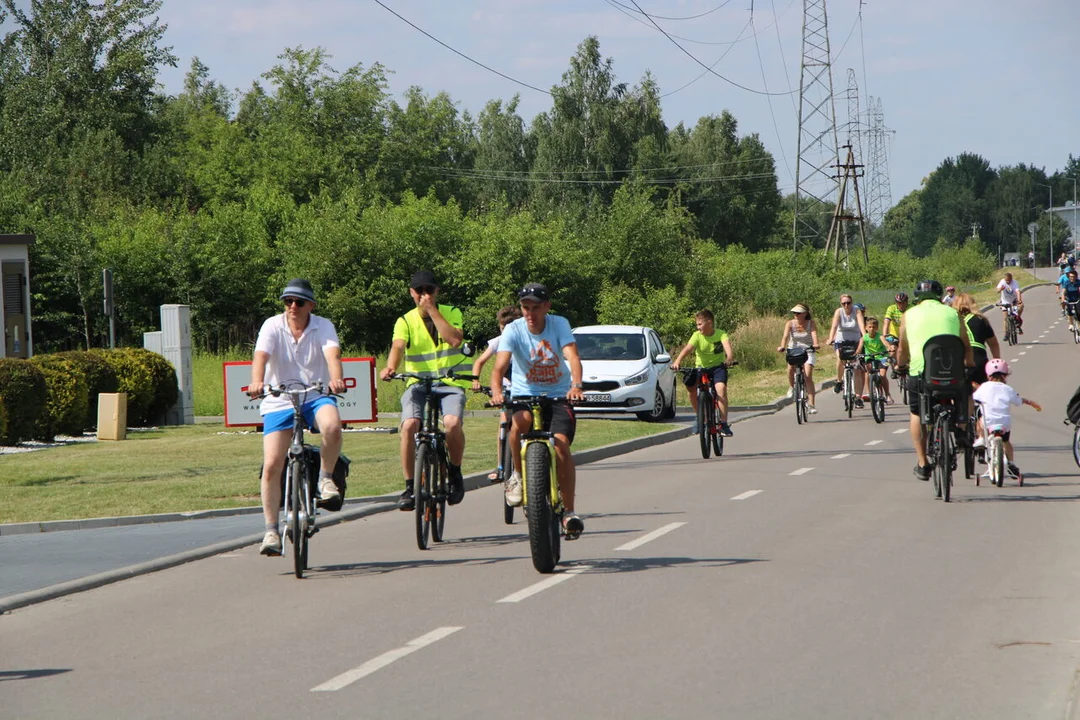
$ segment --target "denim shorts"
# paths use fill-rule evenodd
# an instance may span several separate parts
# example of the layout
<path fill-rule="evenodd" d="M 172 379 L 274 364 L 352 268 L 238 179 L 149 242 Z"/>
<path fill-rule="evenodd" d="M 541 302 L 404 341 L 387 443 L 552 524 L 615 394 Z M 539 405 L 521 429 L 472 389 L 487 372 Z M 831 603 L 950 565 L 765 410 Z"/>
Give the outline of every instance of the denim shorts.
<path fill-rule="evenodd" d="M 465 399 L 464 390 L 460 387 L 444 385 L 434 385 L 430 395 L 439 400 L 442 414 L 452 416 L 462 417 L 464 411 Z M 401 421 L 411 418 L 423 420 L 425 404 L 428 398 L 422 383 L 416 383 L 406 388 L 401 397 Z"/>
<path fill-rule="evenodd" d="M 284 430 L 291 430 L 294 425 L 294 411 L 290 409 L 284 409 L 263 415 L 263 428 L 264 435 Z M 337 407 L 336 399 L 324 396 L 310 401 L 303 404 L 301 410 L 307 427 L 317 429 L 315 422 L 315 416 L 319 408 L 328 405 Z"/>

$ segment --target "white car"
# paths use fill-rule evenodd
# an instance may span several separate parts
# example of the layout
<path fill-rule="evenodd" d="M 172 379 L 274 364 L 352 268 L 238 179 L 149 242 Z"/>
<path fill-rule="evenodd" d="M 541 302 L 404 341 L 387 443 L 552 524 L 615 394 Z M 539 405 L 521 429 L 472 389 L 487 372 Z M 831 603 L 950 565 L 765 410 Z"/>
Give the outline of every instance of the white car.
<path fill-rule="evenodd" d="M 574 405 L 575 411 L 617 413 L 634 412 L 641 420 L 656 421 L 675 417 L 676 374 L 670 367 L 672 359 L 654 329 L 638 326 L 598 325 L 575 328 L 573 332 L 582 363 L 585 401 Z"/>

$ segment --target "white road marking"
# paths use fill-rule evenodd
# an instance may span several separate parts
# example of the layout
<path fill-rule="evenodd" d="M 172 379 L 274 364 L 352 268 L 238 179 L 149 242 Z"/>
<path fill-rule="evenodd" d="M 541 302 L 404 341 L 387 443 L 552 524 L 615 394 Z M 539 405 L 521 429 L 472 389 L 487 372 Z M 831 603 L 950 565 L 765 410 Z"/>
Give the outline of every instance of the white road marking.
<path fill-rule="evenodd" d="M 1009 360 L 1010 363 L 1014 363 L 1018 362 L 1018 358 L 1014 358 Z"/>
<path fill-rule="evenodd" d="M 832 456 L 831 455 L 831 459 L 842 459 L 850 456 L 850 453 L 843 453 Z"/>
<path fill-rule="evenodd" d="M 894 431 L 893 430 L 893 434 L 901 434 L 905 433 L 909 431 L 908 428 L 901 428 Z"/>
<path fill-rule="evenodd" d="M 1018 354 L 1021 356 L 1026 355 L 1026 351 L 1022 351 Z"/>
<path fill-rule="evenodd" d="M 1040 339 L 1036 339 L 1031 342 L 1036 343 L 1040 342 Z"/>
<path fill-rule="evenodd" d="M 1033 348 L 1033 346 L 1032 345 L 1028 345 L 1024 347 L 1026 348 L 1024 349 L 1029 350 Z"/>
<path fill-rule="evenodd" d="M 883 442 L 883 440 L 873 440 L 866 443 L 864 444 L 867 446 L 871 446 L 879 444 Z"/>
<path fill-rule="evenodd" d="M 686 524 L 686 522 L 675 522 L 657 529 L 635 540 L 614 549 L 617 551 L 626 551 L 635 549 L 646 543 L 670 532 Z M 731 499 L 741 499 L 745 496 L 748 497 L 762 491 L 756 490 Z"/>
<path fill-rule="evenodd" d="M 794 476 L 802 475 L 811 471 L 815 468 L 811 467 L 807 467 L 805 468 L 800 468 L 788 474 Z"/>
<path fill-rule="evenodd" d="M 407 643 L 402 647 L 387 652 L 363 664 L 311 689 L 312 692 L 330 692 L 339 690 L 367 676 L 416 651 L 463 629 L 461 626 L 446 626 L 437 629 Z"/>
<path fill-rule="evenodd" d="M 516 603 L 549 588 L 566 581 L 583 572 L 591 568 L 587 566 L 580 566 L 569 569 L 561 574 L 553 575 L 546 579 L 515 593 L 507 596 L 497 601 L 499 603 Z"/>

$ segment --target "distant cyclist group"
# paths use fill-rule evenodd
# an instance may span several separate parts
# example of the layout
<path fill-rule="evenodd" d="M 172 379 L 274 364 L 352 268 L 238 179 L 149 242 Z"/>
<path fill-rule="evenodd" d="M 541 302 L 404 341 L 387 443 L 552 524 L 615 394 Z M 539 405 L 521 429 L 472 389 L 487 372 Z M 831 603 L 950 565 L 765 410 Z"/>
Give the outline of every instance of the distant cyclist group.
<path fill-rule="evenodd" d="M 584 400 L 581 359 L 568 320 L 551 312 L 552 298 L 544 284 L 529 283 L 517 290 L 516 304 L 502 308 L 497 318 L 501 333 L 471 365 L 464 340 L 462 310 L 439 301 L 440 286 L 431 270 L 414 273 L 408 286 L 413 307 L 395 321 L 389 356 L 379 375 L 384 382 L 400 378 L 407 382 L 401 397 L 400 458 L 405 487 L 396 504 L 402 511 L 413 511 L 418 493 L 417 435 L 424 426 L 425 407 L 436 402 L 440 408 L 447 504 L 460 504 L 466 492 L 461 467 L 465 449 L 463 421 L 466 388 L 488 391 L 492 405 L 504 408 L 511 460 L 501 476 L 507 507 L 523 505 L 523 488 L 531 479 L 520 449 L 527 439 L 550 438 L 557 480 L 551 500 L 560 524 L 559 534 L 572 541 L 584 531 L 584 523 L 575 510 L 576 475 L 571 447 L 577 425 L 572 403 Z M 1006 382 L 1011 370 L 1002 358 L 996 334 L 969 294 L 928 279 L 916 284 L 911 304 L 907 293 L 899 291 L 879 322 L 847 293 L 839 297 L 825 340 L 837 356 L 836 393 L 850 394 L 852 407 L 863 408 L 866 386 L 883 393 L 882 404 L 894 404 L 889 377 L 906 384 L 910 432 L 917 460 L 914 475 L 928 481 L 935 461 L 928 451 L 926 430 L 935 405 L 945 402 L 957 408 L 952 429 L 956 447 L 978 449 L 990 428 L 1002 435 L 1011 473 L 1019 477 L 1010 441 L 1010 407 L 1026 403 Z M 261 494 L 266 529 L 260 552 L 271 556 L 283 554 L 279 523 L 284 468 L 296 415 L 321 435 L 317 488 L 319 506 L 340 506 L 341 490 L 333 478 L 342 443 L 341 422 L 333 395 L 344 390 L 340 345 L 333 322 L 314 314 L 317 299 L 309 281 L 296 278 L 282 289 L 283 312 L 264 321 L 256 342 L 249 394 L 262 397 L 263 435 Z M 708 309 L 695 314 L 696 329 L 670 365 L 677 372 L 693 354 L 693 366 L 683 371 L 689 399 L 699 419 L 699 388 L 711 386 L 718 435 L 732 437 L 727 401 L 728 369 L 736 363 L 731 338 Z M 805 410 L 817 414 L 814 374 L 820 333 L 807 304 L 794 305 L 776 351 L 787 353 L 790 394 L 805 392 Z M 1010 272 L 997 285 L 1003 315 L 1022 335 L 1023 295 Z M 1080 293 L 1076 270 L 1064 266 L 1059 282 L 1062 311 L 1075 324 Z M 290 401 L 273 392 L 291 382 L 326 390 L 294 410 Z M 481 387 L 478 374 L 490 359 L 494 360 L 490 388 Z M 973 403 L 979 403 L 983 416 L 977 432 L 967 432 L 975 415 Z M 697 420 L 693 432 L 706 433 Z"/>

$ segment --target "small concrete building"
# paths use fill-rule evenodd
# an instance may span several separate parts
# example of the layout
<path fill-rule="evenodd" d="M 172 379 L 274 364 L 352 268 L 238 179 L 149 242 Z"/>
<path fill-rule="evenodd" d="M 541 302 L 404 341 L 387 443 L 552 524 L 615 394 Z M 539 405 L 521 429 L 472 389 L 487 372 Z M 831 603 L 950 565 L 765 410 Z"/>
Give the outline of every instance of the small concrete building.
<path fill-rule="evenodd" d="M 0 357 L 15 357 L 28 358 L 33 355 L 30 303 L 30 289 L 29 246 L 36 242 L 33 235 L 0 234 L 0 324 L 3 328 L 4 341 L 0 346 Z"/>

